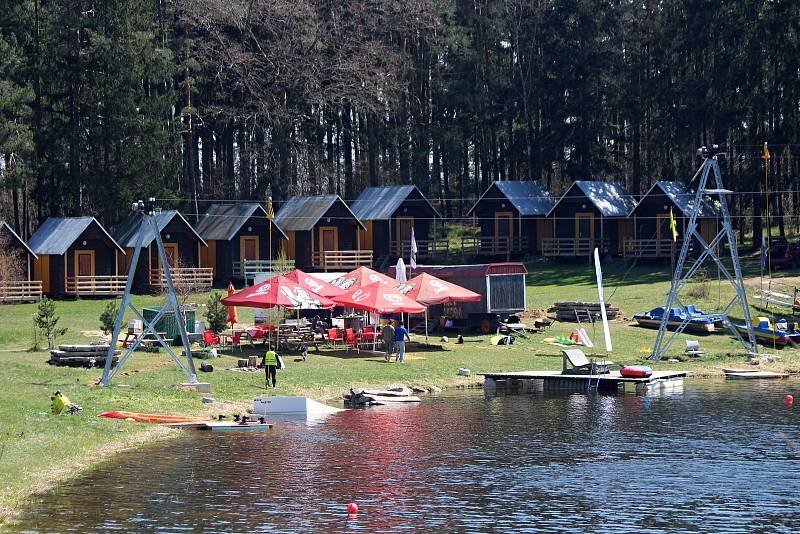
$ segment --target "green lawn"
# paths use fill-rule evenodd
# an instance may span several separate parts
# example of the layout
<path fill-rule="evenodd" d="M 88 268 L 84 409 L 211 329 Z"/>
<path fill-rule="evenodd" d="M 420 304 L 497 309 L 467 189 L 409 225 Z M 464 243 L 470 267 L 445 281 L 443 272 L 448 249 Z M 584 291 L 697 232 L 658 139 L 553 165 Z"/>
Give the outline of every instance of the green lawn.
<path fill-rule="evenodd" d="M 93 385 L 102 371 L 47 366 L 47 350 L 31 351 L 33 303 L 0 307 L 0 482 L 0 519 L 12 517 L 30 495 L 109 457 L 116 451 L 148 439 L 170 436 L 172 432 L 146 425 L 98 419 L 96 413 L 114 409 L 160 413 L 203 414 L 232 413 L 250 407 L 253 397 L 263 392 L 263 374 L 222 371 L 234 365 L 239 353 L 211 361 L 216 372 L 198 377 L 212 384 L 216 404 L 201 404 L 201 394 L 176 391 L 169 386 L 185 380 L 165 354 L 136 353 L 109 389 Z M 335 403 L 352 386 L 380 386 L 396 382 L 447 386 L 478 384 L 480 379 L 456 377 L 458 367 L 468 367 L 472 372 L 560 368 L 559 348 L 541 343 L 542 337 L 568 334 L 575 325 L 556 323 L 550 331 L 506 347 L 490 346 L 487 336 L 469 336 L 463 345 L 435 343 L 429 351 L 411 349 L 406 365 L 388 364 L 379 357 L 334 352 L 311 353 L 306 362 L 287 354 L 287 369 L 279 373 L 277 394 L 300 394 Z M 663 303 L 669 286 L 669 265 L 642 265 L 631 268 L 619 260 L 605 266 L 606 299 L 621 310 L 623 319 Z M 539 259 L 529 263 L 528 308 L 547 308 L 557 300 L 597 300 L 594 272 L 589 262 L 564 263 Z M 724 364 L 742 365 L 742 352 L 730 334 L 717 334 L 709 336 L 682 336 L 670 352 L 679 355 L 685 339 L 699 339 L 709 354 L 700 360 L 682 363 L 659 362 L 655 367 L 689 369 L 700 375 L 715 373 Z M 638 328 L 621 318 L 611 324 L 614 348 L 610 359 L 623 364 L 643 361 L 652 347 L 656 331 Z M 99 330 L 98 318 L 106 300 L 59 301 L 60 322 L 70 330 L 59 342 L 88 342 L 84 331 Z M 695 304 L 711 311 L 732 297 L 730 288 L 718 285 L 715 270 L 706 285 L 707 296 L 692 299 Z M 49 396 L 58 389 L 84 408 L 78 416 L 49 416 Z M 794 348 L 777 351 L 781 359 L 769 367 L 793 371 L 800 370 L 800 359 Z M 602 329 L 587 328 L 598 349 L 602 351 Z M 159 297 L 136 297 L 137 307 L 159 304 Z M 745 259 L 749 275 L 759 268 L 757 256 Z M 251 322 L 252 313 L 245 309 L 238 310 L 241 322 Z M 193 303 L 204 304 L 207 294 L 192 297 Z"/>

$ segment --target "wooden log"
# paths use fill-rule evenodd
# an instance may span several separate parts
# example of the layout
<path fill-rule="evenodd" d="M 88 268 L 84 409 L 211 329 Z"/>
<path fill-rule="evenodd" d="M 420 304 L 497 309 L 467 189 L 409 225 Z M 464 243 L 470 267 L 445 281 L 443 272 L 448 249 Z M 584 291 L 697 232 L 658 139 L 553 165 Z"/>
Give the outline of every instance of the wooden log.
<path fill-rule="evenodd" d="M 108 344 L 102 345 L 91 345 L 88 344 L 84 345 L 59 345 L 59 350 L 66 352 L 83 352 L 94 353 L 96 352 L 107 353 L 109 346 Z"/>
<path fill-rule="evenodd" d="M 50 350 L 51 356 L 56 358 L 67 357 L 87 357 L 102 358 L 104 359 L 107 355 L 107 348 L 106 351 L 100 352 L 72 351 Z M 120 355 L 122 351 L 118 350 L 114 350 L 114 355 Z"/>

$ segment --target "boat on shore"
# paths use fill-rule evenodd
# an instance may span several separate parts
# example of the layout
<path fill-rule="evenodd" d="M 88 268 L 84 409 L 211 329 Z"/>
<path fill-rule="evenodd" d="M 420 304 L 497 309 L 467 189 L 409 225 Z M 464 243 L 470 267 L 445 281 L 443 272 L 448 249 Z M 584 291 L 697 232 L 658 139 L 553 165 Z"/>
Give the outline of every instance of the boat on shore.
<path fill-rule="evenodd" d="M 751 328 L 757 342 L 764 344 L 783 347 L 789 344 L 796 347 L 800 346 L 800 330 L 796 323 L 790 323 L 785 320 L 778 320 L 774 326 L 767 317 L 758 317 L 758 323 Z M 746 325 L 737 325 L 735 327 L 740 334 L 747 335 L 747 330 Z"/>
<path fill-rule="evenodd" d="M 684 308 L 672 308 L 669 315 L 667 324 L 668 330 L 676 330 L 688 317 L 688 322 L 685 327 L 684 331 L 699 333 L 710 333 L 714 332 L 717 326 L 722 326 L 725 318 L 721 315 L 715 315 L 709 314 L 697 309 L 693 305 L 689 305 Z M 657 307 L 647 312 L 635 314 L 634 318 L 640 326 L 648 328 L 659 328 L 662 320 L 665 308 L 663 307 Z"/>
<path fill-rule="evenodd" d="M 162 414 L 155 414 L 141 413 L 122 411 L 108 411 L 99 414 L 99 417 L 111 419 L 117 419 L 142 423 L 159 424 L 182 423 L 205 422 L 212 420 L 209 418 Z"/>

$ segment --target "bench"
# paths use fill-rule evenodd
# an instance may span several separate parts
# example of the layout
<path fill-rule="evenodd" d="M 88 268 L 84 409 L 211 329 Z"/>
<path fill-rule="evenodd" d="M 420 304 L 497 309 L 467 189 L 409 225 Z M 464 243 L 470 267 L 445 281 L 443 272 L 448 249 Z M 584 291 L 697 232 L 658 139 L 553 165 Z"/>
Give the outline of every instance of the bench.
<path fill-rule="evenodd" d="M 605 374 L 609 373 L 609 366 L 614 363 L 611 361 L 590 361 L 581 349 L 565 349 L 561 351 L 563 355 L 562 364 L 562 374 L 567 374 L 571 375 L 578 374 Z"/>

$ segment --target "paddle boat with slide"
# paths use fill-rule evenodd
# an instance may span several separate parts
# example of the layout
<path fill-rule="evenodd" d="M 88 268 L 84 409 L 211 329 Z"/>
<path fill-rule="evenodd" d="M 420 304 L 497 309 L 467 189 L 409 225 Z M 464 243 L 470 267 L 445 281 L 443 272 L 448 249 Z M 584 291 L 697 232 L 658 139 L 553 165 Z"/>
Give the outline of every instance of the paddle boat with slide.
<path fill-rule="evenodd" d="M 672 308 L 668 318 L 667 326 L 669 330 L 675 330 L 682 322 L 688 318 L 688 322 L 684 330 L 688 332 L 703 333 L 709 333 L 714 332 L 716 327 L 723 326 L 724 318 L 722 315 L 714 314 L 708 314 L 696 308 L 692 305 L 686 305 L 685 309 L 676 307 Z M 634 318 L 637 322 L 639 326 L 650 328 L 659 328 L 665 309 L 664 307 L 658 307 L 647 312 L 635 314 Z"/>
<path fill-rule="evenodd" d="M 752 331 L 757 341 L 763 344 L 781 347 L 791 344 L 796 347 L 800 347 L 800 329 L 796 323 L 790 323 L 783 319 L 776 321 L 774 328 L 768 317 L 758 317 L 758 323 L 752 326 Z M 737 325 L 734 326 L 740 334 L 747 335 L 747 330 L 746 325 Z"/>

